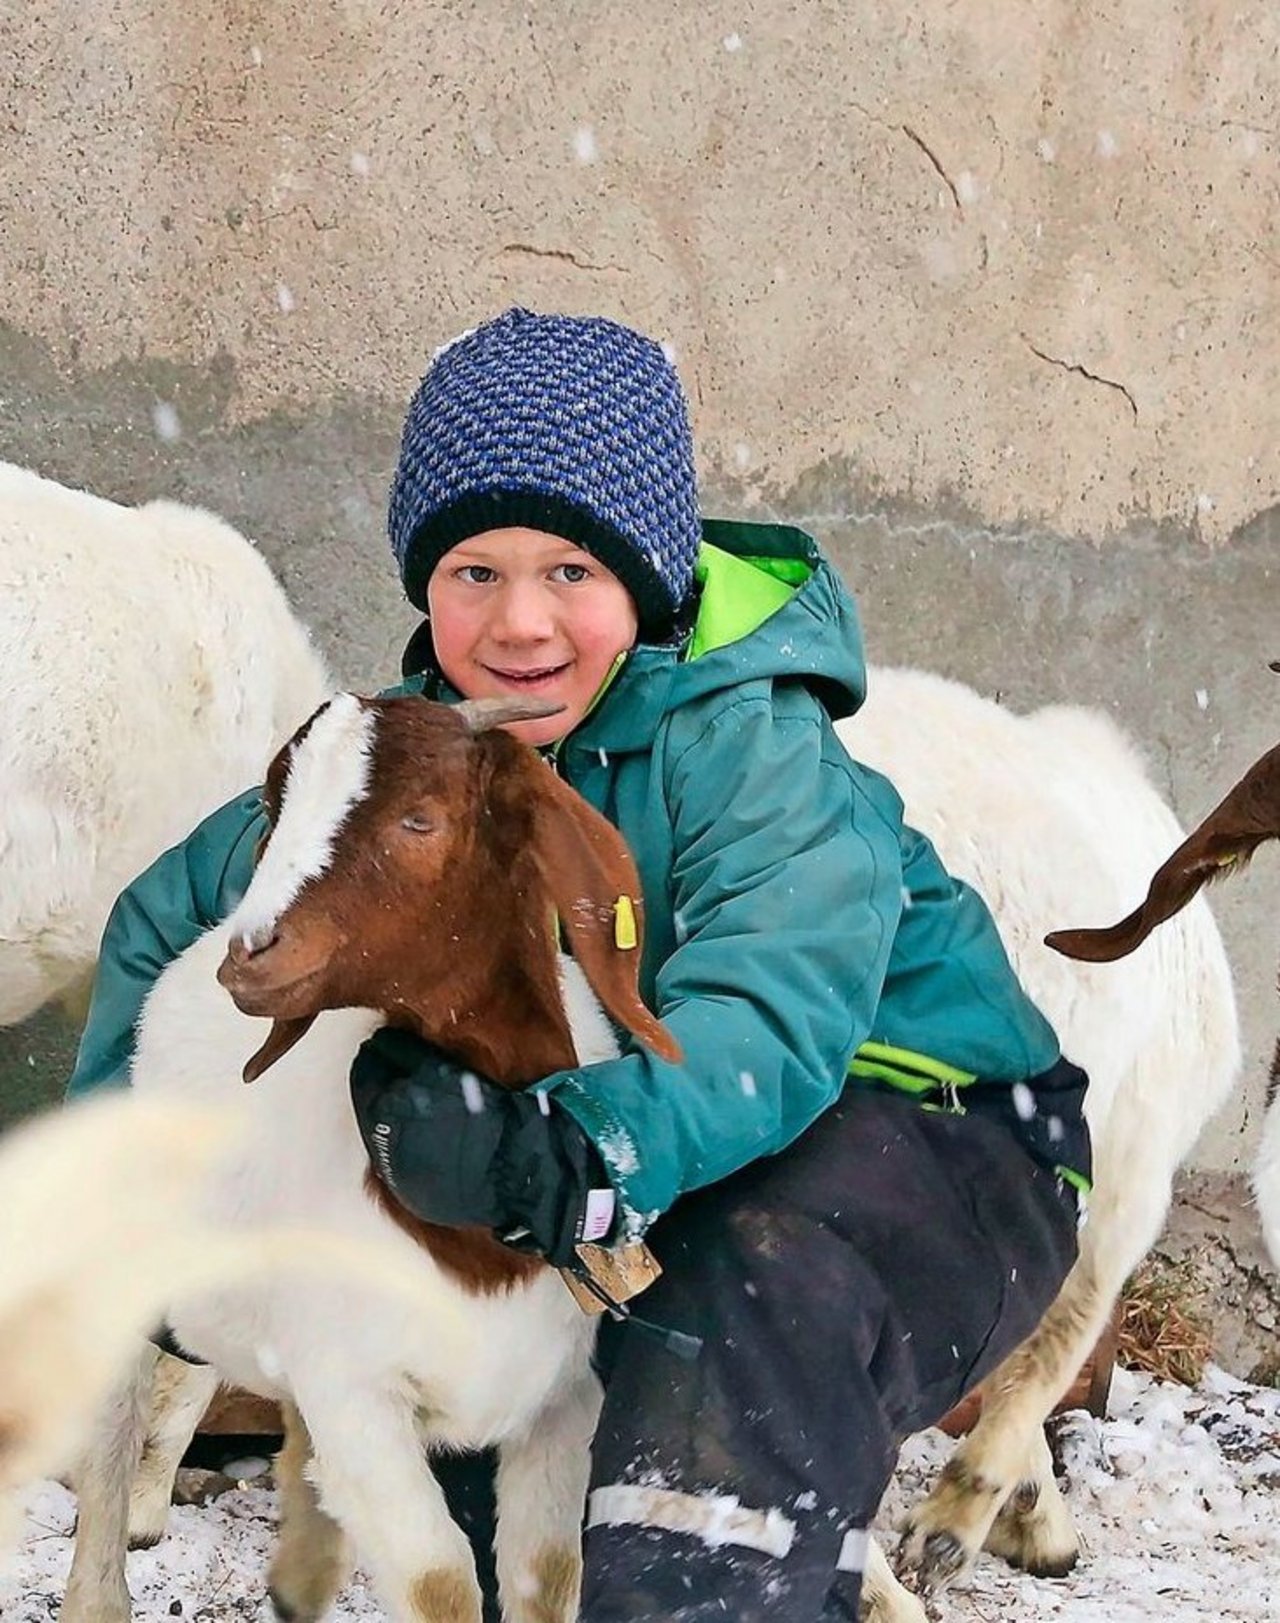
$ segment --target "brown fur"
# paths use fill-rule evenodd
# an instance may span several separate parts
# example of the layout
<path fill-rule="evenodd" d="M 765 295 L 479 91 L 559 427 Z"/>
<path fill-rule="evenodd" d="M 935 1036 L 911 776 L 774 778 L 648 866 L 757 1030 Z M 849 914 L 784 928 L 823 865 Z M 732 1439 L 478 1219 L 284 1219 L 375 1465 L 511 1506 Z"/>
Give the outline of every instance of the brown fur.
<path fill-rule="evenodd" d="M 218 976 L 245 1012 L 273 1016 L 272 1034 L 244 1071 L 250 1081 L 298 1040 L 320 1011 L 345 1006 L 376 1008 L 504 1086 L 517 1088 L 575 1063 L 576 1055 L 560 995 L 555 919 L 609 1017 L 667 1059 L 679 1058 L 675 1042 L 640 1000 L 636 976 L 642 948 L 619 950 L 614 941 L 615 902 L 626 894 L 642 919 L 639 878 L 620 834 L 560 780 L 535 752 L 501 731 L 472 731 L 454 710 L 416 698 L 360 701 L 377 717 L 368 791 L 341 828 L 330 868 L 306 884 L 279 920 L 271 943 L 232 942 Z M 502 1291 L 544 1265 L 514 1253 L 483 1230 L 442 1228 L 411 1217 L 372 1172 L 370 1187 L 385 1211 L 475 1291 Z M 286 793 L 290 743 L 268 772 L 267 810 L 275 818 Z"/>
<path fill-rule="evenodd" d="M 542 1550 L 536 1560 L 534 1575 L 535 1591 L 529 1607 L 529 1623 L 562 1623 L 576 1616 L 581 1580 L 582 1563 L 578 1550 L 565 1547 L 550 1546 Z"/>
<path fill-rule="evenodd" d="M 423 1623 L 480 1623 L 480 1611 L 475 1598 L 474 1585 L 464 1573 L 444 1569 L 425 1572 L 413 1584 L 410 1599 L 414 1614 Z"/>
<path fill-rule="evenodd" d="M 1132 952 L 1156 926 L 1178 912 L 1207 883 L 1242 868 L 1264 841 L 1280 838 L 1280 744 L 1263 756 L 1153 876 L 1145 902 L 1125 919 L 1107 928 L 1056 931 L 1045 937 L 1046 944 L 1069 957 L 1094 961 L 1111 961 Z"/>

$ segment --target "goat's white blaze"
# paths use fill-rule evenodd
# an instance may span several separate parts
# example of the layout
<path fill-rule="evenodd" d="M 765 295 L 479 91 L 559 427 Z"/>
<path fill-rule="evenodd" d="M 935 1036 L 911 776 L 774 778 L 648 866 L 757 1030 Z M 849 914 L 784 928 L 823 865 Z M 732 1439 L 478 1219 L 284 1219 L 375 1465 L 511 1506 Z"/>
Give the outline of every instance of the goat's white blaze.
<path fill-rule="evenodd" d="M 232 917 L 230 929 L 247 946 L 272 932 L 305 883 L 328 870 L 342 825 L 368 790 L 376 723 L 375 713 L 350 694 L 339 694 L 317 715 L 301 742 L 292 749 L 287 767 L 278 819 L 247 893 Z"/>

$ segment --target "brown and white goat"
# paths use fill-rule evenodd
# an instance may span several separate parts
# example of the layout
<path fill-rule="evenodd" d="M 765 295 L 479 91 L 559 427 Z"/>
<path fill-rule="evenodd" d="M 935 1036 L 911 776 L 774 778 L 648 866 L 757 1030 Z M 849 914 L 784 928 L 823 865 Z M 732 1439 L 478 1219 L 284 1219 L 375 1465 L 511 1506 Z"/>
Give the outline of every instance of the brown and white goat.
<path fill-rule="evenodd" d="M 1092 962 L 1111 962 L 1134 951 L 1156 927 L 1179 912 L 1206 884 L 1241 870 L 1264 842 L 1280 839 L 1280 748 L 1279 744 L 1259 759 L 1194 831 L 1154 873 L 1145 900 L 1123 920 L 1109 927 L 1058 930 L 1045 937 L 1047 945 L 1069 957 Z M 1267 1098 L 1268 1105 L 1254 1177 L 1255 1192 L 1265 1238 L 1274 1261 L 1280 1266 L 1280 1038 L 1272 1059 Z"/>
<path fill-rule="evenodd" d="M 420 1288 L 412 1301 L 358 1283 L 296 1277 L 220 1291 L 175 1306 L 170 1318 L 179 1342 L 231 1383 L 294 1407 L 303 1424 L 285 1461 L 286 1531 L 272 1586 L 283 1616 L 318 1618 L 345 1571 L 334 1523 L 352 1540 L 393 1623 L 479 1623 L 482 1608 L 470 1549 L 424 1459 L 423 1448 L 498 1447 L 496 1556 L 504 1616 L 512 1623 L 569 1623 L 577 1608 L 580 1521 L 599 1389 L 588 1362 L 595 1328 L 554 1269 L 502 1247 L 485 1231 L 436 1228 L 411 1218 L 373 1177 L 351 1113 L 347 1074 L 358 1043 L 387 1020 L 434 1040 L 507 1087 L 617 1052 L 609 1017 L 668 1059 L 676 1047 L 637 994 L 637 952 L 617 945 L 614 912 L 620 896 L 639 900 L 638 877 L 620 836 L 529 749 L 496 728 L 546 707 L 481 701 L 449 709 L 416 699 L 370 700 L 342 694 L 320 709 L 272 764 L 264 792 L 272 828 L 248 892 L 230 919 L 201 938 L 161 975 L 144 1008 L 133 1069 L 135 1090 L 217 1101 L 254 1076 L 244 1150 L 215 1192 L 210 1215 L 233 1229 L 288 1219 L 359 1241 L 390 1262 L 416 1255 Z M 62 1623 L 126 1623 L 130 1606 L 121 1567 L 128 1486 L 116 1461 L 138 1458 L 138 1390 L 115 1404 L 80 1479 L 81 1533 Z M 317 1504 L 299 1467 L 309 1436 Z M 573 946 L 572 960 L 557 953 L 556 918 Z M 266 1043 L 256 1015 L 273 1019 Z"/>

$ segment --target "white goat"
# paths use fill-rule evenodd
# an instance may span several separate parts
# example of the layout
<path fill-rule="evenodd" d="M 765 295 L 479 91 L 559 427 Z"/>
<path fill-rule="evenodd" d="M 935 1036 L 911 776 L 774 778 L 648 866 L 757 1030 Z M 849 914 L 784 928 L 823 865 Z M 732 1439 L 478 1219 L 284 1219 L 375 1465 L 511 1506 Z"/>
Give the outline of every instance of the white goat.
<path fill-rule="evenodd" d="M 1072 958 L 1098 963 L 1111 962 L 1136 950 L 1156 927 L 1177 913 L 1206 884 L 1243 869 L 1262 843 L 1280 839 L 1280 744 L 1260 758 L 1154 874 L 1142 904 L 1118 923 L 1108 928 L 1077 928 L 1054 931 L 1046 944 Z M 1264 1237 L 1273 1258 L 1280 1267 L 1280 1040 L 1272 1058 L 1266 1116 L 1253 1180 Z M 1280 661 L 1271 667 L 1280 672 Z"/>
<path fill-rule="evenodd" d="M 917 1547 L 927 1547 L 926 1580 L 943 1581 L 976 1555 L 983 1542 L 1036 1571 L 1062 1571 L 1075 1559 L 1075 1533 L 1051 1474 L 1041 1423 L 1086 1358 L 1128 1273 L 1156 1237 L 1168 1206 L 1172 1173 L 1231 1086 L 1240 1061 L 1234 1003 L 1221 941 L 1204 903 L 1193 906 L 1144 960 L 1104 971 L 1069 965 L 1043 947 L 1041 937 L 1053 924 L 1128 904 L 1135 883 L 1181 834 L 1122 736 L 1102 716 L 1057 707 L 1020 719 L 961 685 L 916 671 L 873 670 L 867 706 L 839 730 L 852 755 L 889 775 L 904 795 L 909 820 L 931 836 L 948 865 L 987 895 L 1020 973 L 1062 1035 L 1064 1050 L 1089 1068 L 1093 1079 L 1088 1108 L 1095 1139 L 1097 1189 L 1080 1261 L 1041 1329 L 985 1383 L 983 1417 L 917 1524 Z M 873 1540 L 864 1583 L 863 1616 L 881 1623 L 919 1623 L 924 1611 L 895 1581 Z M 116 1622 L 116 1612 L 67 1611 L 65 1623 Z M 331 1528 L 316 1522 L 311 1531 L 332 1547 Z M 215 1014 L 221 1028 L 235 1019 L 226 1009 Z M 169 1476 L 182 1449 L 170 1444 Z M 299 1606 L 298 1618 L 315 1618 L 319 1610 Z M 291 1092 L 315 1085 L 300 1077 Z M 368 1024 L 351 1031 L 347 1050 Z M 299 1477 L 294 1449 L 289 1479 Z"/>
<path fill-rule="evenodd" d="M 273 1066 L 248 1095 L 251 1121 L 240 1161 L 216 1195 L 211 1212 L 232 1230 L 288 1217 L 418 1269 L 415 1300 L 395 1301 L 351 1283 L 288 1277 L 179 1304 L 170 1317 L 179 1342 L 236 1385 L 295 1407 L 308 1434 L 321 1501 L 362 1554 L 393 1623 L 478 1623 L 481 1603 L 469 1546 L 423 1461 L 422 1448 L 499 1445 L 497 1563 L 504 1613 L 511 1623 L 569 1623 L 577 1608 L 579 1531 L 599 1388 L 588 1363 L 595 1327 L 556 1272 L 477 1233 L 417 1224 L 372 1177 L 350 1108 L 348 1073 L 358 1043 L 388 1017 L 412 1024 L 509 1086 L 617 1053 L 609 1016 L 672 1058 L 675 1044 L 638 1000 L 634 952 L 614 943 L 614 904 L 639 886 L 621 837 L 523 746 L 492 728 L 546 707 L 487 703 L 449 709 L 414 699 L 369 702 L 340 694 L 308 723 L 267 775 L 273 831 L 243 904 L 163 972 L 144 1008 L 132 1077 L 138 1092 L 210 1102 L 244 1093 L 239 1076 Z M 62 1623 L 124 1623 L 129 1614 L 121 1538 L 144 1379 L 116 1405 L 80 1476 L 81 1530 Z M 322 1577 L 281 1554 L 273 1569 L 273 1592 L 284 1616 L 314 1619 L 329 1601 L 346 1563 L 300 1472 L 307 1436 L 296 1434 L 283 1482 L 319 1553 Z M 573 943 L 573 960 L 557 957 L 554 914 Z M 239 1009 L 276 1016 L 266 1046 L 260 1025 Z M 299 1541 L 287 1523 L 284 1552 Z"/>
<path fill-rule="evenodd" d="M 197 1106 L 114 1095 L 16 1127 L 0 1140 L 0 1519 L 0 1557 L 8 1540 L 7 1503 L 14 1488 L 69 1465 L 95 1412 L 144 1335 L 172 1297 L 189 1267 L 201 1268 L 207 1231 L 196 1225 L 201 1183 L 225 1142 L 230 1118 Z"/>
<path fill-rule="evenodd" d="M 56 996 L 80 1014 L 108 910 L 124 885 L 207 814 L 258 777 L 263 762 L 330 690 L 323 666 L 262 557 L 242 535 L 209 513 L 163 500 L 130 509 L 0 462 L 0 783 L 0 1026 L 17 1023 Z"/>
<path fill-rule="evenodd" d="M 1173 1174 L 1235 1083 L 1242 1062 L 1230 971 L 1215 923 L 1201 899 L 1142 954 L 1113 967 L 1069 963 L 1042 943 L 1047 929 L 1073 919 L 1114 916 L 1132 904 L 1137 886 L 1182 834 L 1133 750 L 1107 717 L 1075 708 L 1050 707 L 1021 718 L 959 684 L 919 671 L 878 669 L 871 673 L 868 702 L 838 730 L 852 755 L 886 773 L 902 793 L 908 821 L 928 834 L 951 871 L 972 883 L 989 902 L 1024 985 L 1054 1024 L 1065 1052 L 1091 1075 L 1086 1111 L 1094 1141 L 1094 1189 L 1078 1261 L 1038 1329 L 983 1383 L 981 1419 L 953 1454 L 929 1498 L 910 1518 L 903 1554 L 927 1590 L 943 1586 L 988 1548 L 1032 1572 L 1058 1575 L 1073 1566 L 1079 1546 L 1054 1476 L 1042 1424 L 1097 1342 L 1127 1277 L 1158 1237 L 1170 1205 Z M 899 1590 L 883 1589 L 863 1611 L 879 1623 L 920 1618 L 919 1604 Z"/>
<path fill-rule="evenodd" d="M 0 1522 L 14 1488 L 71 1465 L 105 1396 L 135 1355 L 138 1338 L 152 1328 L 178 1293 L 209 1287 L 313 1254 L 287 1233 L 226 1234 L 209 1225 L 202 1212 L 209 1182 L 245 1124 L 238 1100 L 215 1106 L 116 1093 L 26 1122 L 0 1139 Z M 0 1557 L 11 1529 L 0 1526 Z"/>

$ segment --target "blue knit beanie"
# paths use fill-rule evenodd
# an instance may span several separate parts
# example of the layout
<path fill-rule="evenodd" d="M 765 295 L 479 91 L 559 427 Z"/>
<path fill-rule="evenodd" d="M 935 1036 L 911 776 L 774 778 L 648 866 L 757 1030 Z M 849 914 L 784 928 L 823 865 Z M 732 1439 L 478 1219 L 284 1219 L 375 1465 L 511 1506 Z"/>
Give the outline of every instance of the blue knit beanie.
<path fill-rule="evenodd" d="M 642 638 L 652 641 L 669 637 L 689 596 L 700 535 L 692 441 L 686 404 L 676 372 L 657 342 L 604 318 L 539 315 L 516 307 L 439 351 L 409 406 L 389 506 L 389 535 L 408 599 L 425 610 L 428 579 L 442 555 L 460 541 L 494 528 L 527 527 L 561 536 L 592 553 L 623 582 L 636 602 Z"/>

